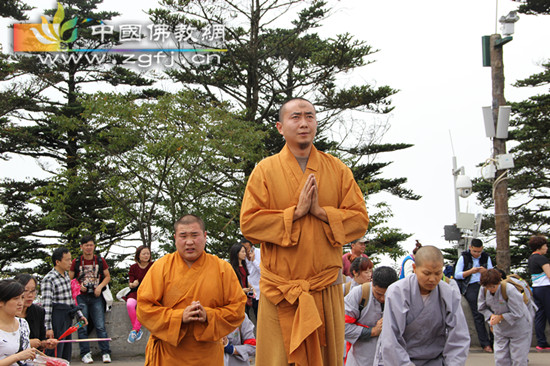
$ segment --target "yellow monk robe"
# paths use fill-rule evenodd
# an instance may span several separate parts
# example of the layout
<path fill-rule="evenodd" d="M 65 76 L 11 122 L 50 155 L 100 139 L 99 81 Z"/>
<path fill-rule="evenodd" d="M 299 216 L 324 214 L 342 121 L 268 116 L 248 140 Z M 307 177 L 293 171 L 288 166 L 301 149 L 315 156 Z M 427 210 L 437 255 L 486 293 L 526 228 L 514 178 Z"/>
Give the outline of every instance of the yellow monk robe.
<path fill-rule="evenodd" d="M 212 255 L 204 253 L 189 268 L 179 254 L 175 252 L 164 256 L 153 264 L 139 287 L 137 313 L 139 320 L 151 333 L 146 349 L 146 358 L 145 365 L 166 366 L 181 365 L 223 366 L 224 353 L 221 339 L 230 333 L 241 324 L 244 318 L 246 299 L 233 269 L 228 263 Z M 199 301 L 206 310 L 207 316 L 207 323 L 194 322 L 182 324 L 182 313 L 193 301 Z"/>
<path fill-rule="evenodd" d="M 260 303 L 257 340 L 257 364 L 262 366 L 295 363 L 300 366 L 313 365 L 341 365 L 343 358 L 344 327 L 343 296 L 341 286 L 335 286 L 342 268 L 342 246 L 364 235 L 369 223 L 363 196 L 349 168 L 336 158 L 312 148 L 305 172 L 302 171 L 296 159 L 286 145 L 279 153 L 260 162 L 250 176 L 241 206 L 241 229 L 244 236 L 255 243 L 261 243 L 261 258 Z M 308 177 L 312 172 L 316 177 L 319 193 L 319 205 L 327 212 L 328 224 L 309 214 L 293 222 L 293 216 L 300 193 Z M 284 347 L 282 354 L 276 350 L 278 341 L 275 334 L 280 334 Z M 277 321 L 281 329 L 274 329 Z"/>

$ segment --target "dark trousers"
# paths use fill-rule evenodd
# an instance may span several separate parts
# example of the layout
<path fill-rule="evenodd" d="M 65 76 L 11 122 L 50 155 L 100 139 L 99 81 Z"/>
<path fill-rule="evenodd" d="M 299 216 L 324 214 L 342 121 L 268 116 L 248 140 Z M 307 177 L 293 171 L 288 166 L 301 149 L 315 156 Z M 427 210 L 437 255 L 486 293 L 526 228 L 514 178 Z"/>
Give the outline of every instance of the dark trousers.
<path fill-rule="evenodd" d="M 72 326 L 71 306 L 63 304 L 55 304 L 54 302 L 52 309 L 52 326 L 54 333 L 54 337 L 57 339 L 70 327 Z M 57 347 L 57 357 L 62 358 L 70 362 L 71 360 L 72 347 L 71 343 L 59 343 Z M 55 349 L 46 349 L 45 353 L 49 356 L 55 357 Z M 63 338 L 65 339 L 72 339 L 71 334 Z"/>
<path fill-rule="evenodd" d="M 258 305 L 259 301 L 254 298 L 252 300 L 252 305 L 250 306 L 247 305 L 245 308 L 245 311 L 249 318 L 253 323 L 256 327 L 257 318 L 258 314 Z M 251 316 L 253 312 L 254 316 L 254 317 Z"/>
<path fill-rule="evenodd" d="M 493 344 L 493 337 L 492 333 L 488 332 L 486 326 L 485 322 L 484 317 L 478 310 L 478 296 L 480 288 L 480 283 L 470 283 L 467 288 L 466 293 L 464 294 L 469 304 L 473 317 L 476 330 L 481 347 L 485 347 Z"/>
<path fill-rule="evenodd" d="M 534 301 L 538 309 L 535 315 L 535 329 L 537 341 L 537 346 L 544 347 L 548 346 L 547 340 L 545 334 L 545 330 L 547 321 L 550 321 L 550 286 L 541 286 L 539 287 L 533 287 L 533 293 Z"/>

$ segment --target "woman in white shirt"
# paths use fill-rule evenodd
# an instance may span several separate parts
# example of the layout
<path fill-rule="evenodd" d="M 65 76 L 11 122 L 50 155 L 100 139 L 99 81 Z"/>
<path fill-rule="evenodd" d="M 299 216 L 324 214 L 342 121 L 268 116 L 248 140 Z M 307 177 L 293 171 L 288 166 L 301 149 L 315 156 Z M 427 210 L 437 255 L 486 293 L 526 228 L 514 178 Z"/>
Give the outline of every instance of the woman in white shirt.
<path fill-rule="evenodd" d="M 31 348 L 29 338 L 30 331 L 27 323 L 25 319 L 16 318 L 16 314 L 22 310 L 23 306 L 23 297 L 24 287 L 19 282 L 12 280 L 0 280 L 0 366 L 20 366 L 25 365 L 25 361 L 34 359 L 36 350 L 35 348 Z"/>

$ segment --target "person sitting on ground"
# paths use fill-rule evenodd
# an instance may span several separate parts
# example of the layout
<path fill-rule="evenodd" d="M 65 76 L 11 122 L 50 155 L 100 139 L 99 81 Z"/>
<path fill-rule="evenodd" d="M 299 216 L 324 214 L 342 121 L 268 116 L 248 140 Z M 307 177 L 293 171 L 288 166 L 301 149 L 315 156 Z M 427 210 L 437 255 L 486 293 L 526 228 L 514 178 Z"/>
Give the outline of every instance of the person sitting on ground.
<path fill-rule="evenodd" d="M 18 281 L 12 280 L 0 280 L 0 366 L 16 366 L 25 365 L 24 361 L 34 359 L 36 354 L 36 349 L 30 346 L 29 336 L 30 332 L 29 327 L 25 319 L 17 318 L 16 314 L 20 312 L 23 306 L 23 294 L 25 290 L 23 286 Z"/>
<path fill-rule="evenodd" d="M 52 338 L 48 339 L 46 338 L 45 315 L 45 310 L 40 306 L 34 303 L 37 292 L 37 280 L 30 274 L 23 273 L 15 276 L 14 279 L 15 280 L 24 286 L 23 299 L 23 307 L 17 316 L 26 320 L 29 326 L 30 332 L 30 346 L 34 348 L 41 349 L 47 348 L 54 349 L 57 345 L 57 340 Z"/>
<path fill-rule="evenodd" d="M 351 366 L 361 365 L 362 366 L 369 366 L 373 365 L 378 337 L 382 329 L 385 298 L 385 294 L 389 286 L 398 280 L 398 276 L 393 268 L 384 266 L 375 269 L 372 276 L 372 283 L 356 287 L 344 298 L 346 321 L 345 328 L 346 340 L 348 343 L 346 365 Z"/>
<path fill-rule="evenodd" d="M 373 263 L 368 258 L 362 257 L 357 257 L 353 262 L 350 268 L 350 273 L 352 274 L 352 278 L 350 280 L 343 284 L 344 296 L 345 296 L 355 287 L 367 282 L 371 282 L 372 278 L 373 268 Z"/>
<path fill-rule="evenodd" d="M 153 264 L 149 247 L 142 245 L 137 248 L 134 259 L 136 263 L 131 265 L 128 273 L 129 279 L 129 284 L 130 292 L 122 298 L 126 301 L 128 315 L 129 315 L 132 325 L 132 330 L 129 334 L 127 341 L 133 343 L 140 340 L 143 336 L 143 332 L 141 329 L 141 324 L 137 318 L 136 312 L 137 302 L 137 291 L 146 274 Z"/>
<path fill-rule="evenodd" d="M 385 365 L 415 365 L 419 366 L 428 365 L 432 366 L 441 365 L 464 365 L 468 356 L 470 341 L 467 323 L 461 305 L 461 296 L 442 280 L 444 260 L 441 251 L 433 246 L 424 246 L 417 251 L 414 265 L 414 274 L 392 284 L 386 292 L 382 331 L 380 338 L 380 350 L 377 355 L 374 363 L 383 361 Z"/>
<path fill-rule="evenodd" d="M 528 355 L 532 337 L 533 319 L 522 295 L 513 284 L 502 281 L 501 275 L 498 270 L 493 268 L 481 274 L 480 281 L 481 287 L 478 300 L 478 310 L 491 325 L 494 336 L 494 353 L 495 365 L 500 366 L 512 365 L 517 366 L 526 366 L 528 362 Z"/>
<path fill-rule="evenodd" d="M 241 366 L 250 365 L 250 359 L 256 354 L 256 341 L 254 333 L 254 325 L 245 313 L 245 318 L 242 324 L 234 331 L 227 336 L 223 338 L 224 352 L 224 366 Z"/>

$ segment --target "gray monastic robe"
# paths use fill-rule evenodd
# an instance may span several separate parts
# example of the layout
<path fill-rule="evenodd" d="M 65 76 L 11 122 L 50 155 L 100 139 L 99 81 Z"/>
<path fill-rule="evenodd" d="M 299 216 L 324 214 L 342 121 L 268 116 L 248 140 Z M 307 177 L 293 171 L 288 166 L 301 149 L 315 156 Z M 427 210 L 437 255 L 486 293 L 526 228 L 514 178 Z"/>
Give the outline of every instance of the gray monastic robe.
<path fill-rule="evenodd" d="M 372 292 L 372 284 L 371 282 L 369 300 L 361 312 L 359 311 L 359 307 L 362 297 L 362 286 L 354 287 L 344 299 L 345 309 L 345 314 L 350 317 L 356 319 L 358 323 L 365 325 L 371 328 L 375 326 L 377 322 L 383 315 L 382 305 L 374 296 Z M 347 356 L 346 366 L 370 366 L 373 364 L 378 337 L 372 337 L 367 340 L 358 340 L 364 327 L 356 324 L 345 323 L 345 340 L 353 344 Z"/>
<path fill-rule="evenodd" d="M 494 295 L 483 287 L 480 288 L 478 299 L 478 309 L 484 316 L 486 321 L 489 321 L 491 314 L 503 315 L 502 322 L 493 326 L 494 340 L 494 353 L 495 365 L 502 366 L 512 365 L 517 366 L 526 366 L 528 363 L 528 355 L 531 343 L 533 318 L 528 308 L 523 301 L 523 297 L 512 284 L 506 284 L 507 301 L 503 298 L 500 284 Z"/>
<path fill-rule="evenodd" d="M 254 325 L 245 313 L 245 318 L 241 326 L 227 336 L 229 341 L 234 347 L 238 355 L 236 354 L 230 355 L 224 352 L 224 366 L 239 366 L 250 365 L 250 358 L 255 355 L 256 351 L 255 341 L 254 345 L 248 344 L 244 344 L 245 340 L 255 339 L 254 332 Z"/>
<path fill-rule="evenodd" d="M 451 286 L 441 280 L 438 285 L 428 296 L 424 303 L 415 274 L 393 283 L 386 292 L 385 299 L 384 321 L 375 363 L 387 366 L 395 366 L 414 365 L 418 366 L 455 365 L 464 365 L 468 355 L 470 343 L 470 339 L 466 321 L 461 305 L 461 297 Z"/>

